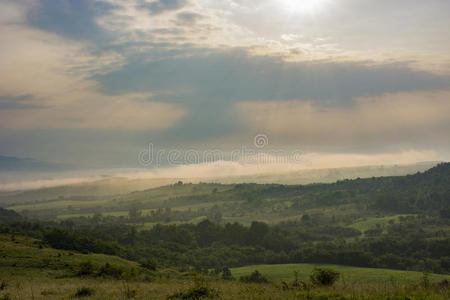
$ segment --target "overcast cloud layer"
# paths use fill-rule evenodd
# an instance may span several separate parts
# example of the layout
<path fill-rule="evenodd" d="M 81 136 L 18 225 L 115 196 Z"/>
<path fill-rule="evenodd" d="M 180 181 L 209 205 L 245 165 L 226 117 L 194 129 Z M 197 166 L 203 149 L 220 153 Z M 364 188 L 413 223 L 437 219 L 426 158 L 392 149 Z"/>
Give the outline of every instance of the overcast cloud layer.
<path fill-rule="evenodd" d="M 138 166 L 137 155 L 151 143 L 160 149 L 220 149 L 226 152 L 244 146 L 252 146 L 255 134 L 266 134 L 273 148 L 331 155 L 341 153 L 351 161 L 354 154 L 378 157 L 400 157 L 408 152 L 408 162 L 425 159 L 423 153 L 430 154 L 430 160 L 450 159 L 450 17 L 450 2 L 445 0 L 362 1 L 358 0 L 229 0 L 225 1 L 197 0 L 0 0 L 0 155 L 28 157 L 89 167 Z M 417 153 L 416 160 L 410 153 Z"/>

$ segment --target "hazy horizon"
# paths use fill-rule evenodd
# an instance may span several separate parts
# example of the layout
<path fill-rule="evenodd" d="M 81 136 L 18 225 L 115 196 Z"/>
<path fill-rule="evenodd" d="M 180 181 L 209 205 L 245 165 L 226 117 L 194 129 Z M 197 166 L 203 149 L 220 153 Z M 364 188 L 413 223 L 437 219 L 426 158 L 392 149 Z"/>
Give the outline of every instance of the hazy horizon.
<path fill-rule="evenodd" d="M 180 180 L 188 183 L 211 182 L 228 184 L 233 183 L 267 183 L 290 184 L 332 183 L 338 180 L 347 179 L 407 175 L 425 171 L 439 163 L 438 161 L 433 162 L 403 163 L 384 164 L 380 165 L 374 164 L 321 166 L 313 167 L 309 166 L 291 165 L 287 169 L 287 165 L 263 164 L 256 164 L 228 161 L 216 161 L 209 163 L 163 167 L 151 169 L 145 168 L 122 168 L 79 170 L 39 171 L 18 171 L 0 172 L 0 192 L 19 191 L 66 186 L 77 186 L 81 184 L 87 184 L 102 185 L 103 181 L 112 181 L 110 186 L 115 185 L 119 187 L 130 182 L 143 182 L 136 187 L 132 187 L 130 191 L 176 183 Z"/>

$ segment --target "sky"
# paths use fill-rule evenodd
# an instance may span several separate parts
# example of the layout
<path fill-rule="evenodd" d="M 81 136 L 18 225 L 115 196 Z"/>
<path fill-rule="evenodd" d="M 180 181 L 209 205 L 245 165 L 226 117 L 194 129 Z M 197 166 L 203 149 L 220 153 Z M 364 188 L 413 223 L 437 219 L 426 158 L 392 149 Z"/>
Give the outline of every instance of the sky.
<path fill-rule="evenodd" d="M 157 166 L 142 158 L 150 149 L 163 151 L 161 165 L 167 165 L 171 150 L 185 154 L 177 163 L 193 164 L 205 161 L 186 157 L 186 151 L 222 151 L 224 159 L 231 159 L 235 150 L 251 150 L 247 155 L 240 155 L 240 160 L 254 161 L 255 155 L 261 152 L 267 157 L 289 157 L 288 163 L 300 160 L 309 167 L 344 166 L 358 161 L 363 164 L 450 160 L 450 0 L 436 0 L 188 0 L 0 0 L 0 155 L 31 158 L 86 168 Z M 263 145 L 257 144 L 257 138 L 262 138 Z"/>

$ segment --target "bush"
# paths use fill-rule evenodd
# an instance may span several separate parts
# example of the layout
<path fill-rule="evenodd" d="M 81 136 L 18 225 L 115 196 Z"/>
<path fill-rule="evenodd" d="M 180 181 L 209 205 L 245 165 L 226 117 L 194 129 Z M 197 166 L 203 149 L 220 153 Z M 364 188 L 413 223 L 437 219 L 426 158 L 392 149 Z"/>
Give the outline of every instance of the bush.
<path fill-rule="evenodd" d="M 196 276 L 195 281 L 195 285 L 187 290 L 182 292 L 180 292 L 170 295 L 166 298 L 167 300 L 172 299 L 194 300 L 197 299 L 210 299 L 215 298 L 220 296 L 219 290 L 209 287 L 206 282 L 204 278 Z"/>
<path fill-rule="evenodd" d="M 156 270 L 157 266 L 156 262 L 152 259 L 147 259 L 143 261 L 142 261 L 140 265 L 141 267 L 149 270 L 154 271 Z"/>
<path fill-rule="evenodd" d="M 223 267 L 222 274 L 222 279 L 225 280 L 234 280 L 234 279 L 229 268 L 225 267 L 224 269 Z"/>
<path fill-rule="evenodd" d="M 322 286 L 330 286 L 334 284 L 338 279 L 340 275 L 338 272 L 331 269 L 321 268 L 315 268 L 310 276 L 310 279 L 313 285 Z"/>
<path fill-rule="evenodd" d="M 100 268 L 99 275 L 102 276 L 109 276 L 120 279 L 122 276 L 126 271 L 123 267 L 106 263 L 105 265 Z"/>
<path fill-rule="evenodd" d="M 7 288 L 7 284 L 5 280 L 2 280 L 0 283 L 0 291 L 3 290 L 5 290 Z"/>
<path fill-rule="evenodd" d="M 219 292 L 218 290 L 205 286 L 198 286 L 189 289 L 183 292 L 176 293 L 167 297 L 167 300 L 174 299 L 192 300 L 199 299 L 209 299 L 218 297 L 220 293 Z"/>
<path fill-rule="evenodd" d="M 450 281 L 446 279 L 443 280 L 438 283 L 438 286 L 443 289 L 449 289 L 450 287 Z"/>
<path fill-rule="evenodd" d="M 252 283 L 268 283 L 268 280 L 257 270 L 256 269 L 253 273 L 247 276 L 241 276 L 240 279 L 241 282 Z"/>
<path fill-rule="evenodd" d="M 81 287 L 80 289 L 79 287 L 74 295 L 74 297 L 78 298 L 90 296 L 94 295 L 95 292 L 94 289 L 86 287 Z"/>
<path fill-rule="evenodd" d="M 81 275 L 92 275 L 94 272 L 94 267 L 91 261 L 84 261 L 79 264 L 79 270 L 78 274 Z"/>
<path fill-rule="evenodd" d="M 12 298 L 10 294 L 8 293 L 9 294 L 4 294 L 4 295 L 0 297 L 0 300 L 12 300 Z"/>

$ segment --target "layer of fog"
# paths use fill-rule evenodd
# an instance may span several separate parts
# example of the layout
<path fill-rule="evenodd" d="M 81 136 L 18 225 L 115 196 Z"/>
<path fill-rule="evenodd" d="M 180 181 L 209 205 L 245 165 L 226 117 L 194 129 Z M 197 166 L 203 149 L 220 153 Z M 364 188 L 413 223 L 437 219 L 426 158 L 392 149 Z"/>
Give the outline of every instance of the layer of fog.
<path fill-rule="evenodd" d="M 442 157 L 432 151 L 420 151 L 411 150 L 398 153 L 370 154 L 339 154 L 307 153 L 295 158 L 290 157 L 283 159 L 277 157 L 266 155 L 256 157 L 247 157 L 246 160 L 228 161 L 223 160 L 205 163 L 157 168 L 123 169 L 102 169 L 85 171 L 69 172 L 45 173 L 0 172 L 0 191 L 23 190 L 93 182 L 108 178 L 122 178 L 131 180 L 144 179 L 159 179 L 163 178 L 182 179 L 187 182 L 192 182 L 220 180 L 220 178 L 228 178 L 227 183 L 235 177 L 275 174 L 282 174 L 320 169 L 361 167 L 366 166 L 379 166 L 408 165 L 426 161 L 441 161 Z"/>

